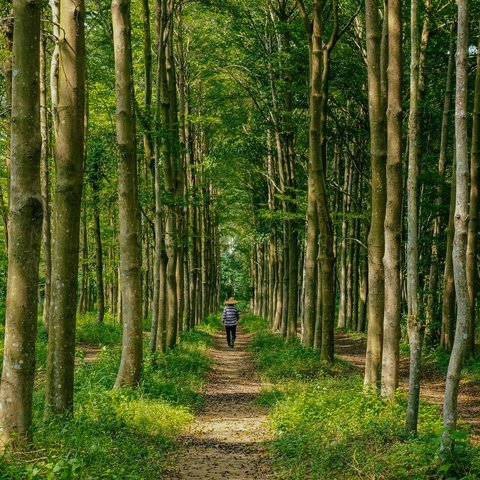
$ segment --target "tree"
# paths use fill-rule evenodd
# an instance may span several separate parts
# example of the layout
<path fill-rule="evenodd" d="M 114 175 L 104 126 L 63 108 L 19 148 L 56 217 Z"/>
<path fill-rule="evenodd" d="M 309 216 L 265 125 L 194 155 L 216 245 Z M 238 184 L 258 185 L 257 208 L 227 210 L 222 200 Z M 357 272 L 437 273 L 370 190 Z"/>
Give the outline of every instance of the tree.
<path fill-rule="evenodd" d="M 46 388 L 46 410 L 60 414 L 71 412 L 73 408 L 73 389 L 75 346 L 75 335 L 78 277 L 79 241 L 80 217 L 84 161 L 85 66 L 84 9 L 84 1 L 60 0 L 60 6 L 58 33 L 58 70 L 53 72 L 56 78 L 54 110 L 56 182 L 52 240 L 52 282 Z"/>
<path fill-rule="evenodd" d="M 371 168 L 371 213 L 370 230 L 368 236 L 368 325 L 367 348 L 364 383 L 367 388 L 380 389 L 381 367 L 382 361 L 384 297 L 385 293 L 383 259 L 385 244 L 384 223 L 386 199 L 386 120 L 385 113 L 386 101 L 382 87 L 385 83 L 385 70 L 384 66 L 386 62 L 383 44 L 387 41 L 380 28 L 377 0 L 366 0 L 367 57 L 369 106 Z M 388 17 L 385 9 L 384 24 Z"/>
<path fill-rule="evenodd" d="M 382 393 L 393 402 L 398 385 L 401 300 L 400 265 L 402 210 L 402 31 L 401 0 L 388 0 L 388 50 L 389 54 L 387 75 L 388 79 L 387 122 L 386 206 L 385 219 L 385 251 L 383 260 L 385 276 L 385 293 L 384 326 L 382 364 Z"/>
<path fill-rule="evenodd" d="M 467 333 L 469 313 L 469 303 L 466 264 L 468 217 L 468 205 L 469 191 L 468 187 L 469 173 L 468 169 L 467 120 L 468 54 L 469 43 L 468 38 L 469 25 L 468 20 L 468 0 L 458 0 L 458 21 L 456 67 L 455 120 L 456 186 L 455 218 L 454 222 L 455 230 L 453 246 L 453 262 L 455 289 L 457 304 L 457 315 L 454 341 L 448 367 L 443 408 L 443 423 L 445 428 L 442 438 L 442 449 L 448 453 L 453 447 L 453 432 L 456 427 L 457 415 L 457 401 L 460 376 L 467 344 Z"/>
<path fill-rule="evenodd" d="M 120 267 L 123 333 L 121 362 L 114 388 L 126 386 L 135 386 L 140 379 L 142 360 L 142 342 L 141 275 L 141 257 L 140 228 L 137 189 L 137 172 L 133 86 L 133 74 L 130 32 L 130 0 L 112 0 L 112 14 L 116 79 L 116 128 L 118 152 L 118 178 Z"/>
<path fill-rule="evenodd" d="M 12 104 L 10 202 L 9 211 L 11 243 L 9 241 L 7 304 L 5 331 L 5 347 L 3 357 L 2 382 L 0 388 L 0 447 L 2 451 L 11 443 L 20 443 L 31 438 L 32 420 L 32 400 L 35 366 L 35 348 L 37 316 L 37 294 L 42 222 L 42 199 L 40 189 L 40 155 L 41 147 L 40 124 L 40 25 L 41 1 L 15 0 L 13 4 L 14 16 L 13 51 Z"/>

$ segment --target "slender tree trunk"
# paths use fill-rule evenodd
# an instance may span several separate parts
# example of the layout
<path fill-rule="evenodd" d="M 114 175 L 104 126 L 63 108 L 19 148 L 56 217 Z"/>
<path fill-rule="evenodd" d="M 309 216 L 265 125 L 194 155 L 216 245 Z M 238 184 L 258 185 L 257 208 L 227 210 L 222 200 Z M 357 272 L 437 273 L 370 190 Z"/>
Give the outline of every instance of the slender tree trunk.
<path fill-rule="evenodd" d="M 367 303 L 368 295 L 368 262 L 367 257 L 363 256 L 361 264 L 361 269 L 360 296 L 360 301 L 358 317 L 357 330 L 359 332 L 365 332 L 366 328 Z"/>
<path fill-rule="evenodd" d="M 149 227 L 148 224 L 145 224 L 144 238 L 143 242 L 144 250 L 144 265 L 143 288 L 143 296 L 142 294 L 143 302 L 142 306 L 143 310 L 142 317 L 145 321 L 148 317 L 150 309 L 151 297 L 150 293 L 151 291 L 151 275 L 150 252 Z"/>
<path fill-rule="evenodd" d="M 11 148 L 12 154 L 10 190 L 10 208 L 9 212 L 11 241 L 8 250 L 7 303 L 2 378 L 0 389 L 0 439 L 2 452 L 10 443 L 19 444 L 31 438 L 32 410 L 32 398 L 35 368 L 35 345 L 37 326 L 37 300 L 42 221 L 42 200 L 40 188 L 40 160 L 41 146 L 40 123 L 40 27 L 41 1 L 28 1 L 14 0 L 13 66 L 14 74 L 12 81 L 12 104 Z"/>
<path fill-rule="evenodd" d="M 41 33 L 40 72 L 40 119 L 42 146 L 41 147 L 41 165 L 40 169 L 41 181 L 41 190 L 44 214 L 42 228 L 43 253 L 45 272 L 45 281 L 44 300 L 43 319 L 45 328 L 48 333 L 48 327 L 50 307 L 51 281 L 51 238 L 50 215 L 50 205 L 49 154 L 49 140 L 47 106 L 46 56 L 46 38 L 45 34 Z"/>
<path fill-rule="evenodd" d="M 419 315 L 418 300 L 418 257 L 419 253 L 418 240 L 418 208 L 417 204 L 418 186 L 418 164 L 421 151 L 421 140 L 420 133 L 421 123 L 419 110 L 421 98 L 420 83 L 422 83 L 423 67 L 420 56 L 419 19 L 418 0 L 411 0 L 411 52 L 410 75 L 410 104 L 408 134 L 408 165 L 407 196 L 408 208 L 407 219 L 408 229 L 406 254 L 407 258 L 407 287 L 408 309 L 408 331 L 410 351 L 409 389 L 406 422 L 406 433 L 417 431 L 420 384 L 421 351 L 423 342 L 424 324 Z M 426 12 L 426 17 L 430 13 Z"/>
<path fill-rule="evenodd" d="M 454 235 L 454 220 L 456 197 L 456 153 L 454 154 L 450 197 L 449 218 L 447 228 L 447 238 L 443 293 L 442 312 L 441 339 L 440 346 L 447 350 L 451 350 L 453 345 L 454 339 L 455 300 L 455 287 L 453 273 L 453 256 L 452 258 Z"/>
<path fill-rule="evenodd" d="M 347 316 L 347 242 L 348 222 L 347 217 L 349 200 L 350 200 L 349 190 L 350 186 L 350 162 L 346 159 L 343 191 L 344 189 L 343 198 L 343 216 L 341 230 L 342 240 L 341 238 L 340 259 L 340 296 L 338 314 L 337 327 L 341 329 L 345 329 L 347 321 L 346 322 Z"/>
<path fill-rule="evenodd" d="M 137 185 L 137 173 L 133 87 L 133 74 L 131 46 L 130 0 L 112 0 L 112 20 L 114 39 L 116 82 L 116 130 L 119 159 L 118 189 L 119 203 L 119 242 L 123 333 L 121 362 L 114 388 L 137 385 L 140 379 L 142 360 L 142 319 L 141 296 L 141 248 Z"/>
<path fill-rule="evenodd" d="M 468 218 L 468 187 L 469 173 L 468 169 L 467 122 L 468 55 L 468 0 L 458 0 L 458 28 L 456 62 L 455 128 L 456 174 L 456 184 L 455 231 L 453 249 L 453 261 L 455 288 L 457 304 L 457 317 L 455 338 L 450 358 L 446 380 L 443 415 L 444 432 L 442 436 L 442 449 L 447 452 L 453 448 L 453 441 L 452 434 L 456 427 L 457 415 L 457 403 L 460 375 L 467 343 L 467 334 L 469 310 L 469 302 L 467 281 L 466 262 Z"/>
<path fill-rule="evenodd" d="M 478 219 L 480 203 L 479 191 L 480 179 L 480 38 L 479 36 L 477 58 L 477 69 L 475 81 L 474 104 L 472 132 L 472 144 L 470 162 L 470 193 L 468 231 L 466 257 L 466 270 L 469 299 L 469 322 L 468 320 L 469 339 L 468 350 L 471 355 L 475 355 L 475 319 L 477 291 L 476 268 L 477 264 L 478 226 Z"/>
<path fill-rule="evenodd" d="M 52 246 L 52 284 L 46 383 L 46 409 L 57 415 L 73 411 L 73 391 L 78 274 L 80 218 L 84 160 L 85 60 L 84 15 L 84 1 L 60 0 L 60 21 L 59 28 L 62 33 L 58 40 L 59 56 L 58 81 L 58 103 L 54 103 L 54 112 L 56 135 L 55 157 L 56 163 L 56 183 Z"/>
<path fill-rule="evenodd" d="M 96 289 L 97 311 L 96 321 L 101 324 L 104 320 L 105 306 L 105 297 L 103 277 L 103 252 L 101 236 L 100 218 L 100 214 L 98 210 L 95 213 L 95 231 L 96 253 Z"/>
<path fill-rule="evenodd" d="M 6 54 L 5 62 L 3 67 L 5 82 L 5 98 L 6 120 L 5 136 L 7 141 L 5 146 L 7 153 L 5 156 L 6 163 L 7 183 L 6 191 L 7 193 L 7 205 L 5 205 L 3 191 L 0 187 L 0 193 L 1 211 L 4 227 L 5 248 L 8 252 L 9 234 L 9 220 L 8 215 L 9 205 L 10 179 L 11 157 L 10 159 L 11 145 L 12 101 L 12 71 L 12 57 L 14 25 L 14 18 L 12 6 L 12 0 L 7 0 L 5 8 L 10 14 L 7 18 L 3 19 L 2 35 L 4 36 Z"/>
<path fill-rule="evenodd" d="M 79 313 L 83 315 L 87 312 L 88 296 L 87 288 L 88 286 L 88 247 L 87 224 L 87 217 L 86 206 L 84 203 L 83 207 L 82 224 L 82 246 L 81 285 L 79 304 Z"/>
<path fill-rule="evenodd" d="M 400 267 L 401 257 L 402 195 L 402 37 L 401 0 L 388 0 L 388 43 L 389 51 L 388 72 L 387 147 L 387 162 L 386 175 L 387 199 L 385 215 L 385 251 L 384 258 L 385 284 L 385 302 L 382 371 L 382 392 L 390 401 L 394 401 L 396 390 L 398 386 L 401 297 Z"/>
<path fill-rule="evenodd" d="M 451 107 L 451 103 L 453 87 L 454 69 L 455 36 L 456 22 L 452 22 L 451 35 L 449 50 L 447 73 L 441 129 L 440 150 L 438 162 L 438 172 L 441 183 L 437 187 L 436 192 L 435 205 L 438 210 L 442 204 L 444 193 L 444 186 L 445 168 L 447 156 L 449 115 Z M 438 242 L 441 231 L 441 215 L 437 212 L 433 224 L 433 235 L 431 251 L 431 260 L 429 276 L 428 290 L 426 312 L 426 343 L 432 346 L 438 338 L 438 328 L 435 321 L 436 313 L 437 296 L 439 273 L 439 267 Z"/>
<path fill-rule="evenodd" d="M 386 133 L 385 100 L 382 88 L 383 79 L 382 56 L 384 36 L 381 31 L 379 22 L 378 5 L 376 0 L 366 0 L 367 57 L 370 135 L 371 169 L 371 213 L 370 230 L 368 236 L 368 266 L 365 270 L 368 276 L 367 288 L 368 294 L 368 327 L 366 361 L 364 383 L 365 387 L 379 391 L 381 375 L 383 335 L 384 296 L 385 296 L 383 259 L 385 247 L 385 238 L 384 225 L 386 202 Z M 388 13 L 385 9 L 384 16 L 384 25 L 388 17 Z"/>

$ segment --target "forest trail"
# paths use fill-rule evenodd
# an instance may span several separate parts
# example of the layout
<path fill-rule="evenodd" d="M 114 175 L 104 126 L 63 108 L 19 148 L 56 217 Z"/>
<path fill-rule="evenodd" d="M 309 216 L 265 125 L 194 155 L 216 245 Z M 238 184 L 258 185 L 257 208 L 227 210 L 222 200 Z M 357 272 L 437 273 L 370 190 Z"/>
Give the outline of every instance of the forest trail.
<path fill-rule="evenodd" d="M 472 439 L 475 443 L 480 443 L 480 383 L 462 380 L 460 384 L 460 389 L 458 399 L 458 415 L 461 423 L 467 424 L 471 427 Z M 421 399 L 438 406 L 440 410 L 442 409 L 445 386 L 445 375 L 437 369 L 427 363 L 423 365 L 421 389 Z M 366 338 L 353 338 L 347 334 L 337 334 L 335 341 L 335 353 L 352 364 L 357 368 L 363 372 L 365 364 L 366 342 Z M 409 360 L 407 356 L 402 356 L 400 366 L 400 386 L 401 390 L 406 392 L 408 389 Z"/>
<path fill-rule="evenodd" d="M 260 393 L 262 385 L 256 374 L 251 355 L 246 351 L 252 335 L 244 334 L 239 327 L 234 349 L 227 348 L 224 333 L 214 335 L 215 345 L 210 354 L 214 364 L 206 386 L 205 404 L 196 421 L 185 434 L 179 438 L 180 447 L 171 460 L 172 466 L 162 479 L 167 480 L 215 480 L 219 479 L 240 480 L 261 480 L 273 478 L 272 472 L 264 443 L 268 436 L 265 424 L 267 418 L 266 411 L 254 401 Z"/>

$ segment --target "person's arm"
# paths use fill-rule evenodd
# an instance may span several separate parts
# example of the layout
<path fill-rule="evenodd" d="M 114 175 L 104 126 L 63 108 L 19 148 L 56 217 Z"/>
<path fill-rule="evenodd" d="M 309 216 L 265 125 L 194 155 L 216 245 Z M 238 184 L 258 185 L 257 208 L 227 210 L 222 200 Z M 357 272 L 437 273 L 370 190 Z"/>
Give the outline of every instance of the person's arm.
<path fill-rule="evenodd" d="M 221 318 L 222 324 L 225 324 L 226 314 L 226 308 L 224 308 L 222 315 L 222 320 Z"/>
<path fill-rule="evenodd" d="M 236 316 L 237 322 L 239 322 L 240 316 L 240 312 L 238 308 L 236 308 Z"/>

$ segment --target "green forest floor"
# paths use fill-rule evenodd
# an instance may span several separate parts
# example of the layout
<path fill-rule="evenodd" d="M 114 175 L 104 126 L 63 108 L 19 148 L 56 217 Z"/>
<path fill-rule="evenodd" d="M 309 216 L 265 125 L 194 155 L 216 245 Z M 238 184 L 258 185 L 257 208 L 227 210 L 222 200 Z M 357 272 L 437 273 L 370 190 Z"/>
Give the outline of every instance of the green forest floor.
<path fill-rule="evenodd" d="M 95 323 L 95 316 L 91 315 L 79 319 L 77 338 L 75 413 L 71 420 L 44 419 L 44 375 L 46 359 L 46 334 L 41 329 L 37 345 L 37 372 L 34 402 L 34 445 L 21 452 L 4 455 L 0 461 L 0 479 L 88 479 L 163 480 L 205 478 L 239 480 L 276 478 L 284 480 L 371 479 L 480 479 L 480 449 L 468 437 L 467 428 L 457 434 L 454 460 L 440 458 L 438 454 L 442 424 L 438 405 L 422 402 L 418 437 L 407 436 L 404 432 L 406 402 L 402 391 L 395 406 L 363 392 L 361 371 L 365 338 L 339 333 L 336 350 L 340 355 L 333 366 L 321 364 L 317 353 L 303 348 L 298 342 L 285 343 L 281 337 L 268 331 L 267 323 L 252 315 L 244 315 L 237 349 L 226 349 L 218 316 L 211 316 L 193 332 L 183 334 L 179 345 L 165 356 L 146 356 L 142 383 L 138 390 L 112 391 L 119 361 L 121 332 L 118 325 Z M 446 355 L 436 351 L 425 358 L 429 379 L 441 379 L 446 367 Z M 469 361 L 465 371 L 466 396 L 479 385 L 479 361 Z M 466 402 L 462 415 L 479 405 L 478 397 Z"/>
<path fill-rule="evenodd" d="M 102 325 L 96 324 L 92 314 L 78 320 L 75 384 L 75 416 L 68 420 L 45 419 L 43 415 L 44 407 L 44 376 L 46 361 L 46 334 L 40 330 L 37 346 L 37 373 L 34 397 L 34 443 L 29 449 L 3 456 L 0 462 L 0 480 L 38 479 L 55 480 L 92 479 L 129 480 L 158 479 L 162 472 L 167 454 L 175 445 L 174 438 L 193 421 L 204 400 L 203 393 L 204 379 L 212 364 L 206 350 L 213 345 L 211 334 L 215 329 L 208 321 L 194 331 L 183 334 L 179 345 L 168 354 L 157 357 L 146 356 L 140 388 L 112 391 L 119 364 L 121 331 L 119 326 L 107 322 Z"/>
<path fill-rule="evenodd" d="M 287 343 L 280 337 L 268 331 L 267 326 L 261 319 L 250 317 L 246 320 L 248 330 L 255 332 L 251 347 L 257 367 L 265 381 L 273 386 L 265 389 L 260 400 L 269 407 L 270 426 L 275 438 L 270 444 L 273 464 L 278 478 L 291 480 L 310 479 L 471 479 L 480 478 L 480 449 L 470 442 L 465 431 L 458 432 L 455 449 L 455 458 L 440 458 L 439 451 L 442 424 L 438 406 L 422 402 L 419 417 L 419 431 L 416 437 L 406 435 L 404 429 L 406 409 L 406 396 L 399 393 L 397 403 L 393 405 L 375 396 L 363 393 L 361 372 L 355 363 L 361 356 L 361 348 L 346 347 L 344 353 L 352 355 L 349 362 L 337 356 L 334 366 L 322 364 L 315 352 L 304 349 L 298 342 Z M 443 363 L 433 354 L 426 359 L 431 368 L 442 369 Z"/>

